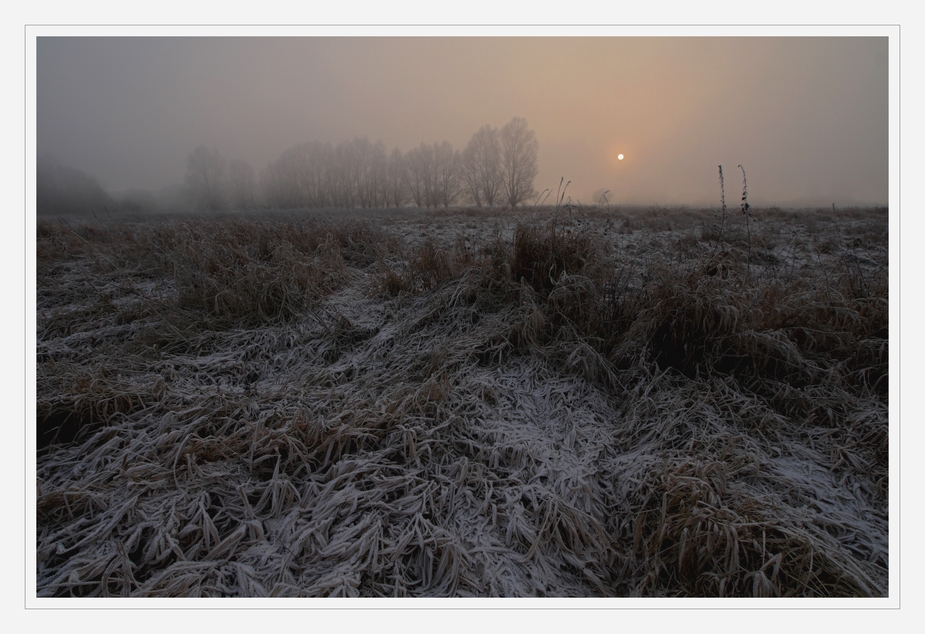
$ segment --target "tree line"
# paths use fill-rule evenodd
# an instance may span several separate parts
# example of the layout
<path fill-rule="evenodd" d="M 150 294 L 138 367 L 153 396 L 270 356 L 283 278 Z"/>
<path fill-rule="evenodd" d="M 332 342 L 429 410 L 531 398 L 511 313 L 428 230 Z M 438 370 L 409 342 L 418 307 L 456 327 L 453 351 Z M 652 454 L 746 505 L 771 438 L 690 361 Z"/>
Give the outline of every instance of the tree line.
<path fill-rule="evenodd" d="M 534 180 L 537 174 L 538 144 L 534 133 L 523 118 L 516 117 L 499 129 L 487 124 L 474 133 L 465 148 L 460 151 L 447 142 L 420 145 L 404 153 L 396 148 L 389 152 L 382 140 L 372 144 L 365 135 L 337 145 L 315 141 L 302 143 L 289 148 L 258 175 L 249 164 L 241 160 L 226 161 L 216 150 L 200 146 L 189 155 L 185 183 L 187 191 L 196 207 L 204 210 L 269 208 L 276 209 L 314 208 L 374 208 L 412 206 L 423 208 L 437 208 L 460 204 L 481 206 L 504 205 L 513 208 L 534 196 Z"/>

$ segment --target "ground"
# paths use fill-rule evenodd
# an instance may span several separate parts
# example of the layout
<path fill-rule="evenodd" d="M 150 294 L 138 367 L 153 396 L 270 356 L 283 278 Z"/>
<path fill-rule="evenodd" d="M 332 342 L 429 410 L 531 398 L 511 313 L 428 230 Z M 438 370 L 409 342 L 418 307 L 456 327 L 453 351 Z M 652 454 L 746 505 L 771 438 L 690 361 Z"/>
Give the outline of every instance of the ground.
<path fill-rule="evenodd" d="M 43 596 L 887 596 L 888 592 L 888 375 L 887 210 L 880 209 L 728 212 L 680 209 L 545 209 L 513 212 L 384 210 L 92 219 L 42 218 L 37 229 L 36 594 Z"/>

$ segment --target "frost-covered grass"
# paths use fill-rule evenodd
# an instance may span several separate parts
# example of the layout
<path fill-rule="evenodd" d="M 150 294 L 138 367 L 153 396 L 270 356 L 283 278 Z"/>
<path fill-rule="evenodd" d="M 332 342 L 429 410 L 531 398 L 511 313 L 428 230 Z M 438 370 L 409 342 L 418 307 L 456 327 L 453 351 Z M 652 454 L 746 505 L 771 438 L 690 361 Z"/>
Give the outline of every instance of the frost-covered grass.
<path fill-rule="evenodd" d="M 686 210 L 544 211 L 531 212 L 344 212 L 112 221 L 106 225 L 40 219 L 37 234 L 37 595 L 53 596 L 886 596 L 888 572 L 887 214 L 884 210 L 754 211 L 750 231 L 731 220 L 721 234 L 712 213 Z"/>

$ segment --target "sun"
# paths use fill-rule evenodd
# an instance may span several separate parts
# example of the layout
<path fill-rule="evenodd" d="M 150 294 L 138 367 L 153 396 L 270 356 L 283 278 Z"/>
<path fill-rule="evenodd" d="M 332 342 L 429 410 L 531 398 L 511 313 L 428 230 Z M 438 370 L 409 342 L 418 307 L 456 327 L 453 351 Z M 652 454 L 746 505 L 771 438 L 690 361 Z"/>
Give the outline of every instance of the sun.
<path fill-rule="evenodd" d="M 622 144 L 614 143 L 607 148 L 607 164 L 612 168 L 616 168 L 623 169 L 626 164 L 625 160 L 629 162 L 634 162 L 627 158 L 627 149 L 632 150 L 632 148 L 620 147 Z"/>

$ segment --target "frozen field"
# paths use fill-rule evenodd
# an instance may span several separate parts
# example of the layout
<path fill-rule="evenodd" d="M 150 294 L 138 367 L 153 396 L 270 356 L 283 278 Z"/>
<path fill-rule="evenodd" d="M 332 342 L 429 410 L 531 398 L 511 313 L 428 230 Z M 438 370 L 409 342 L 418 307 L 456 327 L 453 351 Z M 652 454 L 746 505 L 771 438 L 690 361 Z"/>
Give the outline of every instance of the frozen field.
<path fill-rule="evenodd" d="M 387 211 L 236 215 L 93 221 L 39 219 L 37 236 L 37 595 L 42 596 L 418 596 L 587 597 L 672 596 L 886 596 L 888 592 L 888 219 L 886 210 L 755 211 L 748 227 L 741 213 L 686 210 L 543 210 L 537 212 Z"/>

